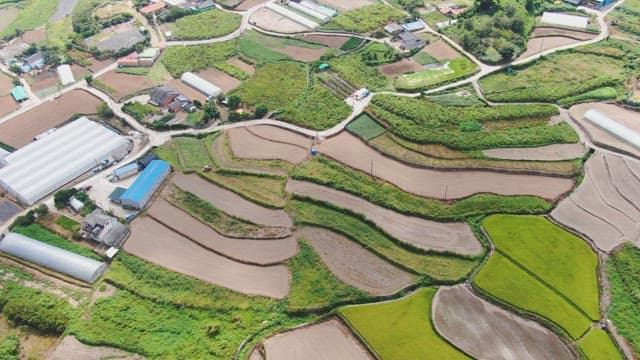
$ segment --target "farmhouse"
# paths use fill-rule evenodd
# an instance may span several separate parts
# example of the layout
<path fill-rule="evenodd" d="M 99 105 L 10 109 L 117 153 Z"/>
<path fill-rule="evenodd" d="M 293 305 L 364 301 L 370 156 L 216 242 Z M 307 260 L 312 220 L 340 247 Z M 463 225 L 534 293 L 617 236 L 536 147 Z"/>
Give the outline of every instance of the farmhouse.
<path fill-rule="evenodd" d="M 20 64 L 21 71 L 26 73 L 36 69 L 40 69 L 44 67 L 45 63 L 44 57 L 41 52 L 37 52 L 25 58 L 21 65 Z"/>
<path fill-rule="evenodd" d="M 218 87 L 204 79 L 190 72 L 187 72 L 182 75 L 181 80 L 186 84 L 198 91 L 202 93 L 210 99 L 214 98 L 223 92 L 221 88 Z"/>
<path fill-rule="evenodd" d="M 72 252 L 50 245 L 16 233 L 8 233 L 0 242 L 0 251 L 7 254 L 34 264 L 74 278 L 87 283 L 93 283 L 103 274 L 106 269 L 106 264 Z"/>
<path fill-rule="evenodd" d="M 152 3 L 139 9 L 139 12 L 144 15 L 148 15 L 156 12 L 166 7 L 166 3 L 161 1 L 153 3 Z"/>
<path fill-rule="evenodd" d="M 131 148 L 131 144 L 128 140 L 109 129 L 99 124 L 82 117 L 0 159 L 0 189 L 12 196 L 25 205 L 31 205 L 86 172 L 100 164 L 111 163 L 125 157 Z"/>
<path fill-rule="evenodd" d="M 166 162 L 162 160 L 153 160 L 144 170 L 127 190 L 120 196 L 118 200 L 124 208 L 129 208 L 139 210 L 143 209 L 149 202 L 154 194 L 160 187 L 165 179 L 169 176 L 171 169 L 170 165 Z"/>
<path fill-rule="evenodd" d="M 413 32 L 414 31 L 418 31 L 422 30 L 426 28 L 426 23 L 421 19 L 418 20 L 413 22 L 409 22 L 402 25 L 402 27 L 405 31 L 409 31 Z"/>
<path fill-rule="evenodd" d="M 65 86 L 75 83 L 75 79 L 71 69 L 69 65 L 68 64 L 64 64 L 59 66 L 58 65 L 57 72 L 58 74 L 62 85 Z"/>
<path fill-rule="evenodd" d="M 175 99 L 179 94 L 176 90 L 170 87 L 166 86 L 159 86 L 152 91 L 150 95 L 150 100 L 149 102 L 153 105 L 160 107 L 166 107 L 170 105 Z"/>
<path fill-rule="evenodd" d="M 107 215 L 100 209 L 95 209 L 93 212 L 86 216 L 82 224 L 83 234 L 84 237 L 92 240 L 104 245 L 112 247 L 119 247 L 128 235 L 129 231 L 125 225 L 121 223 L 115 218 Z"/>
<path fill-rule="evenodd" d="M 420 38 L 411 32 L 403 32 L 398 35 L 401 42 L 401 48 L 404 50 L 410 50 L 420 48 L 426 45 L 425 41 Z"/>
<path fill-rule="evenodd" d="M 215 2 L 212 0 L 200 0 L 202 1 L 198 1 L 190 8 L 195 12 L 201 12 L 213 9 L 215 9 Z"/>
<path fill-rule="evenodd" d="M 401 25 L 400 25 L 396 23 L 390 23 L 384 27 L 384 29 L 388 34 L 393 35 L 397 35 L 405 30 L 404 29 Z"/>

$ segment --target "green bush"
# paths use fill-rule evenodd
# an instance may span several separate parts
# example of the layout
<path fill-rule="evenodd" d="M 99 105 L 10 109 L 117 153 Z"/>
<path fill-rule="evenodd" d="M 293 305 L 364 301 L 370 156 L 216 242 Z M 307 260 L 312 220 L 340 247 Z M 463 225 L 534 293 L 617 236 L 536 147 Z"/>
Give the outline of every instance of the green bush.
<path fill-rule="evenodd" d="M 64 215 L 61 215 L 56 219 L 55 224 L 66 230 L 71 231 L 79 231 L 81 226 L 78 222 Z"/>
<path fill-rule="evenodd" d="M 10 281 L 3 283 L 3 287 L 0 290 L 0 303 L 4 315 L 9 319 L 19 324 L 25 324 L 46 333 L 61 333 L 65 331 L 70 320 L 71 308 L 67 302 L 51 294 L 38 290 L 18 285 Z"/>
<path fill-rule="evenodd" d="M 244 103 L 250 105 L 265 104 L 268 108 L 273 110 L 286 108 L 298 98 L 305 90 L 307 73 L 304 66 L 294 62 L 278 62 L 280 63 L 268 64 L 259 68 L 251 79 L 232 92 L 232 94 L 240 97 Z"/>
<path fill-rule="evenodd" d="M 349 51 L 354 49 L 358 47 L 363 41 L 363 39 L 356 37 L 350 37 L 339 49 L 343 51 Z"/>
<path fill-rule="evenodd" d="M 156 115 L 161 114 L 160 110 L 150 105 L 144 104 L 137 102 L 126 102 L 122 107 L 122 111 L 130 115 L 138 121 L 140 122 L 144 121 L 145 118 L 150 115 Z"/>
<path fill-rule="evenodd" d="M 15 334 L 10 334 L 0 341 L 0 359 L 5 360 L 19 360 L 20 350 L 20 344 L 19 337 Z"/>
<path fill-rule="evenodd" d="M 233 65 L 226 62 L 219 62 L 215 64 L 214 63 L 214 67 L 219 70 L 237 79 L 242 81 L 246 80 L 250 78 L 250 75 L 244 71 L 237 67 Z"/>
<path fill-rule="evenodd" d="M 615 99 L 617 96 L 617 90 L 612 87 L 603 87 L 578 95 L 565 98 L 558 100 L 558 104 L 564 107 L 567 107 L 577 103 L 592 101 L 598 101 Z"/>
<path fill-rule="evenodd" d="M 459 124 L 460 131 L 465 132 L 474 132 L 482 130 L 482 124 L 479 122 L 475 120 L 471 120 L 467 121 L 464 121 Z"/>
<path fill-rule="evenodd" d="M 342 99 L 340 99 L 321 85 L 314 81 L 311 89 L 304 92 L 293 102 L 288 106 L 280 116 L 287 121 L 303 127 L 315 130 L 324 130 L 332 127 L 339 123 L 350 115 L 352 110 Z"/>

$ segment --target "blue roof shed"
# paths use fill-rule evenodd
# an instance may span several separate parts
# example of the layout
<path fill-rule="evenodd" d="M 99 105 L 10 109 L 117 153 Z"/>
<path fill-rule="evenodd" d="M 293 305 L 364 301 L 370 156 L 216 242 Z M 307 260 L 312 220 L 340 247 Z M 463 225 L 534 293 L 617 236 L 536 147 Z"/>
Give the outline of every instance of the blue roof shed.
<path fill-rule="evenodd" d="M 150 163 L 138 177 L 125 193 L 120 197 L 120 201 L 123 207 L 141 210 L 146 206 L 151 199 L 153 195 L 159 188 L 169 174 L 171 170 L 170 164 L 162 160 L 153 160 Z"/>
<path fill-rule="evenodd" d="M 19 86 L 15 86 L 11 91 L 11 94 L 16 101 L 19 102 L 23 101 L 23 100 L 27 99 L 27 95 L 25 90 L 23 86 L 21 85 L 17 85 Z"/>

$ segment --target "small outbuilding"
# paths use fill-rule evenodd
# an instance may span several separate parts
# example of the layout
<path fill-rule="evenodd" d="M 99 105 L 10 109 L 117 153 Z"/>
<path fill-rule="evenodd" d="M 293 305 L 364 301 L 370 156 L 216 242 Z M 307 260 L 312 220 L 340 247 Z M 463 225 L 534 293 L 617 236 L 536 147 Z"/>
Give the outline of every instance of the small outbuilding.
<path fill-rule="evenodd" d="M 120 247 L 120 246 L 129 234 L 127 227 L 115 218 L 107 215 L 100 209 L 95 209 L 93 212 L 86 216 L 82 224 L 83 234 L 84 237 L 109 247 Z"/>
<path fill-rule="evenodd" d="M 193 73 L 189 72 L 185 72 L 181 77 L 181 81 L 198 91 L 202 93 L 210 99 L 214 98 L 220 94 L 223 93 L 222 89 Z"/>
<path fill-rule="evenodd" d="M 384 27 L 385 32 L 386 32 L 391 35 L 397 35 L 405 30 L 404 29 L 401 25 L 400 25 L 397 23 L 390 23 Z"/>
<path fill-rule="evenodd" d="M 149 102 L 153 105 L 160 107 L 166 107 L 170 105 L 175 99 L 179 94 L 176 90 L 168 86 L 160 86 L 151 91 Z"/>
<path fill-rule="evenodd" d="M 119 200 L 122 206 L 125 208 L 140 210 L 144 208 L 152 198 L 154 194 L 160 187 L 164 181 L 169 176 L 171 169 L 170 164 L 162 160 L 153 160 L 140 174 L 138 177 L 125 193 L 121 195 Z"/>
<path fill-rule="evenodd" d="M 66 64 L 64 64 L 57 67 L 57 71 L 61 82 L 63 86 L 71 85 L 71 84 L 75 83 L 75 79 L 71 69 L 70 65 Z"/>
<path fill-rule="evenodd" d="M 28 97 L 24 88 L 22 85 L 17 85 L 19 86 L 15 86 L 11 91 L 11 94 L 14 99 L 16 102 L 20 102 L 24 101 L 28 99 Z"/>
<path fill-rule="evenodd" d="M 145 6 L 139 9 L 139 12 L 144 15 L 148 15 L 154 13 L 163 9 L 166 7 L 166 3 L 162 1 L 158 1 Z"/>
<path fill-rule="evenodd" d="M 106 264 L 90 258 L 56 247 L 16 233 L 8 233 L 0 242 L 0 252 L 1 252 L 28 262 L 54 271 L 90 284 L 94 282 L 103 274 L 106 269 Z"/>

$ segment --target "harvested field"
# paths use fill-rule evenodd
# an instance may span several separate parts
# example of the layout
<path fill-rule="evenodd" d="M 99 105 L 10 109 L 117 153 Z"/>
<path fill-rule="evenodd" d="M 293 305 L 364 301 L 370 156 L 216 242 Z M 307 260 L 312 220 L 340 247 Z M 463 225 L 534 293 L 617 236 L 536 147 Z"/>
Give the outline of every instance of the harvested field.
<path fill-rule="evenodd" d="M 184 83 L 179 79 L 174 79 L 165 84 L 173 88 L 179 92 L 185 95 L 191 99 L 196 99 L 204 103 L 207 101 L 207 97 L 202 93 Z"/>
<path fill-rule="evenodd" d="M 40 28 L 38 29 L 30 30 L 24 33 L 21 38 L 24 42 L 31 44 L 37 43 L 41 43 L 47 40 L 46 32 L 44 28 Z"/>
<path fill-rule="evenodd" d="M 243 159 L 272 160 L 280 159 L 294 164 L 298 164 L 304 161 L 307 157 L 308 151 L 304 148 L 292 144 L 270 141 L 255 135 L 251 129 L 243 127 L 228 130 L 229 140 L 232 152 L 235 157 Z"/>
<path fill-rule="evenodd" d="M 31 76 L 32 82 L 30 79 L 30 84 L 31 90 L 37 94 L 44 91 L 52 88 L 57 89 L 59 78 L 55 71 L 44 71 L 32 77 Z"/>
<path fill-rule="evenodd" d="M 308 29 L 294 21 L 271 10 L 266 8 L 261 8 L 253 13 L 249 21 L 252 24 L 262 29 L 269 31 L 274 31 L 282 33 L 294 33 L 307 31 Z"/>
<path fill-rule="evenodd" d="M 325 48 L 311 48 L 295 46 L 290 46 L 290 45 L 278 49 L 278 52 L 285 54 L 291 57 L 296 60 L 305 62 L 316 61 L 324 54 L 327 49 Z"/>
<path fill-rule="evenodd" d="M 276 126 L 262 125 L 257 125 L 249 128 L 253 134 L 271 141 L 285 143 L 308 149 L 310 148 L 312 139 L 311 138 Z"/>
<path fill-rule="evenodd" d="M 547 27 L 540 27 L 534 29 L 529 38 L 534 38 L 548 36 L 561 36 L 569 38 L 573 38 L 581 41 L 593 39 L 596 35 L 596 34 L 566 29 Z"/>
<path fill-rule="evenodd" d="M 8 76 L 3 73 L 0 72 L 0 96 L 5 96 L 10 95 L 11 90 L 13 87 L 12 79 Z"/>
<path fill-rule="evenodd" d="M 405 73 L 419 71 L 424 70 L 424 66 L 411 59 L 401 59 L 403 60 L 394 63 L 378 66 L 378 70 L 383 74 L 388 77 L 395 77 L 401 75 Z"/>
<path fill-rule="evenodd" d="M 325 229 L 312 227 L 304 227 L 296 234 L 306 240 L 314 248 L 322 260 L 338 279 L 348 284 L 377 296 L 391 295 L 413 283 L 416 277 L 392 265 L 344 236 Z"/>
<path fill-rule="evenodd" d="M 462 56 L 458 52 L 444 41 L 442 40 L 438 40 L 433 42 L 428 45 L 422 50 L 430 55 L 439 61 L 452 59 Z"/>
<path fill-rule="evenodd" d="M 209 202 L 221 210 L 229 214 L 249 221 L 258 224 L 270 226 L 276 226 L 291 227 L 293 224 L 288 214 L 281 210 L 276 210 L 270 209 L 257 205 L 230 191 L 217 186 L 195 175 L 176 174 L 173 178 L 173 183 L 182 189 L 188 191 Z"/>
<path fill-rule="evenodd" d="M 634 162 L 612 155 L 597 153 L 585 164 L 585 177 L 580 186 L 551 213 L 552 217 L 561 223 L 586 235 L 594 242 L 597 247 L 605 251 L 610 251 L 617 246 L 628 241 L 637 243 L 640 239 L 640 179 L 633 174 L 629 164 Z"/>
<path fill-rule="evenodd" d="M 11 6 L 1 9 L 0 10 L 0 32 L 1 32 L 14 21 L 17 17 L 20 11 L 21 10 L 16 7 L 12 6 Z"/>
<path fill-rule="evenodd" d="M 235 66 L 249 74 L 252 75 L 255 73 L 255 67 L 249 64 L 248 64 L 236 57 L 227 60 L 227 64 L 228 63 Z"/>
<path fill-rule="evenodd" d="M 94 346 L 86 345 L 80 342 L 74 337 L 69 335 L 64 337 L 64 339 L 57 345 L 53 351 L 47 358 L 50 360 L 97 360 L 108 359 L 131 360 L 140 360 L 145 359 L 143 356 L 127 352 L 119 349 L 103 346 Z"/>
<path fill-rule="evenodd" d="M 118 73 L 114 70 L 110 70 L 100 77 L 96 78 L 115 91 L 109 94 L 116 99 L 121 99 L 126 96 L 142 90 L 154 87 L 156 84 L 151 81 L 145 76 L 134 75 L 123 73 Z"/>
<path fill-rule="evenodd" d="M 174 271 L 181 273 L 246 294 L 259 295 L 276 298 L 285 298 L 289 290 L 289 274 L 286 266 L 282 265 L 263 267 L 243 264 L 226 258 L 206 250 L 167 228 L 149 217 L 142 217 L 133 222 L 131 228 L 132 234 L 123 247 L 127 252 Z"/>
<path fill-rule="evenodd" d="M 483 154 L 488 157 L 500 159 L 513 160 L 547 161 L 556 161 L 580 158 L 589 150 L 583 145 L 579 143 L 574 144 L 554 144 L 540 147 L 518 148 L 502 148 L 483 150 Z"/>
<path fill-rule="evenodd" d="M 19 105 L 14 100 L 11 96 L 0 96 L 0 117 L 4 116 L 11 113 L 12 112 L 19 109 Z M 2 128 L 0 125 L 0 129 Z M 0 138 L 2 137 L 1 135 Z"/>
<path fill-rule="evenodd" d="M 374 4 L 375 2 L 371 0 L 351 0 L 347 1 L 341 0 L 320 0 L 317 2 L 327 6 L 335 9 L 339 11 L 346 11 L 360 8 L 365 6 Z"/>
<path fill-rule="evenodd" d="M 601 144 L 613 148 L 640 158 L 640 150 L 612 135 L 608 132 L 594 125 L 590 122 L 584 119 L 584 115 L 588 109 L 594 109 L 604 114 L 613 120 L 635 131 L 640 133 L 640 115 L 636 112 L 622 108 L 613 104 L 601 103 L 584 103 L 573 106 L 569 109 L 569 113 L 574 120 L 583 128 L 591 140 L 596 144 Z"/>
<path fill-rule="evenodd" d="M 191 240 L 210 250 L 236 261 L 245 262 L 258 265 L 268 265 L 282 262 L 294 256 L 297 251 L 297 245 L 295 239 L 289 238 L 274 240 L 262 240 L 229 238 L 221 235 L 207 225 L 200 222 L 184 211 L 172 205 L 163 199 L 157 199 L 148 211 L 148 216 Z"/>
<path fill-rule="evenodd" d="M 9 200 L 5 199 L 0 201 L 0 225 L 3 224 L 13 217 L 22 211 L 22 209 L 19 205 Z"/>
<path fill-rule="evenodd" d="M 204 79 L 212 83 L 220 88 L 225 92 L 232 90 L 239 86 L 242 83 L 237 79 L 221 71 L 216 69 L 211 68 L 206 70 L 198 72 L 197 74 Z"/>
<path fill-rule="evenodd" d="M 241 3 L 241 4 L 237 6 L 234 10 L 243 11 L 245 11 L 257 5 L 267 2 L 267 0 L 246 0 Z"/>
<path fill-rule="evenodd" d="M 433 318 L 434 326 L 440 334 L 456 346 L 475 358 L 488 359 L 573 359 L 571 352 L 554 333 L 533 321 L 524 319 L 477 297 L 464 285 L 459 285 L 452 287 L 443 287 L 439 289 L 433 301 Z"/>
<path fill-rule="evenodd" d="M 332 48 L 338 49 L 345 43 L 350 39 L 350 37 L 344 36 L 339 36 L 321 35 L 315 34 L 309 35 L 303 34 L 298 37 L 298 39 L 305 41 L 322 44 Z"/>
<path fill-rule="evenodd" d="M 35 136 L 44 132 L 65 122 L 75 114 L 95 114 L 101 102 L 98 98 L 82 90 L 72 90 L 53 100 L 46 102 L 27 112 L 19 115 L 10 120 L 0 124 L 0 141 L 16 148 L 21 147 L 31 142 Z"/>
<path fill-rule="evenodd" d="M 527 50 L 518 57 L 518 59 L 523 59 L 529 57 L 547 50 L 556 48 L 580 42 L 581 40 L 577 40 L 572 38 L 561 36 L 547 36 L 543 37 L 532 38 L 528 41 L 527 46 Z"/>
<path fill-rule="evenodd" d="M 359 197 L 327 187 L 304 181 L 290 180 L 287 185 L 287 191 L 330 203 L 363 215 L 390 235 L 400 240 L 417 247 L 428 250 L 445 251 L 468 255 L 476 255 L 482 251 L 482 245 L 474 236 L 469 226 L 465 223 L 441 223 L 401 214 L 373 204 Z"/>
<path fill-rule="evenodd" d="M 373 169 L 373 175 L 396 185 L 406 191 L 425 197 L 445 199 L 454 199 L 463 198 L 478 193 L 492 193 L 504 195 L 533 195 L 548 199 L 554 199 L 567 192 L 573 187 L 574 181 L 570 179 L 543 176 L 504 174 L 494 172 L 476 171 L 442 171 L 412 167 L 386 157 L 371 148 L 351 134 L 344 132 L 339 135 L 325 141 L 319 147 L 321 152 L 346 165 L 368 173 Z"/>
<path fill-rule="evenodd" d="M 265 358 L 281 360 L 335 360 L 339 359 L 360 360 L 370 360 L 374 359 L 343 323 L 338 318 L 332 318 L 328 321 L 299 328 L 276 335 L 264 341 Z"/>

